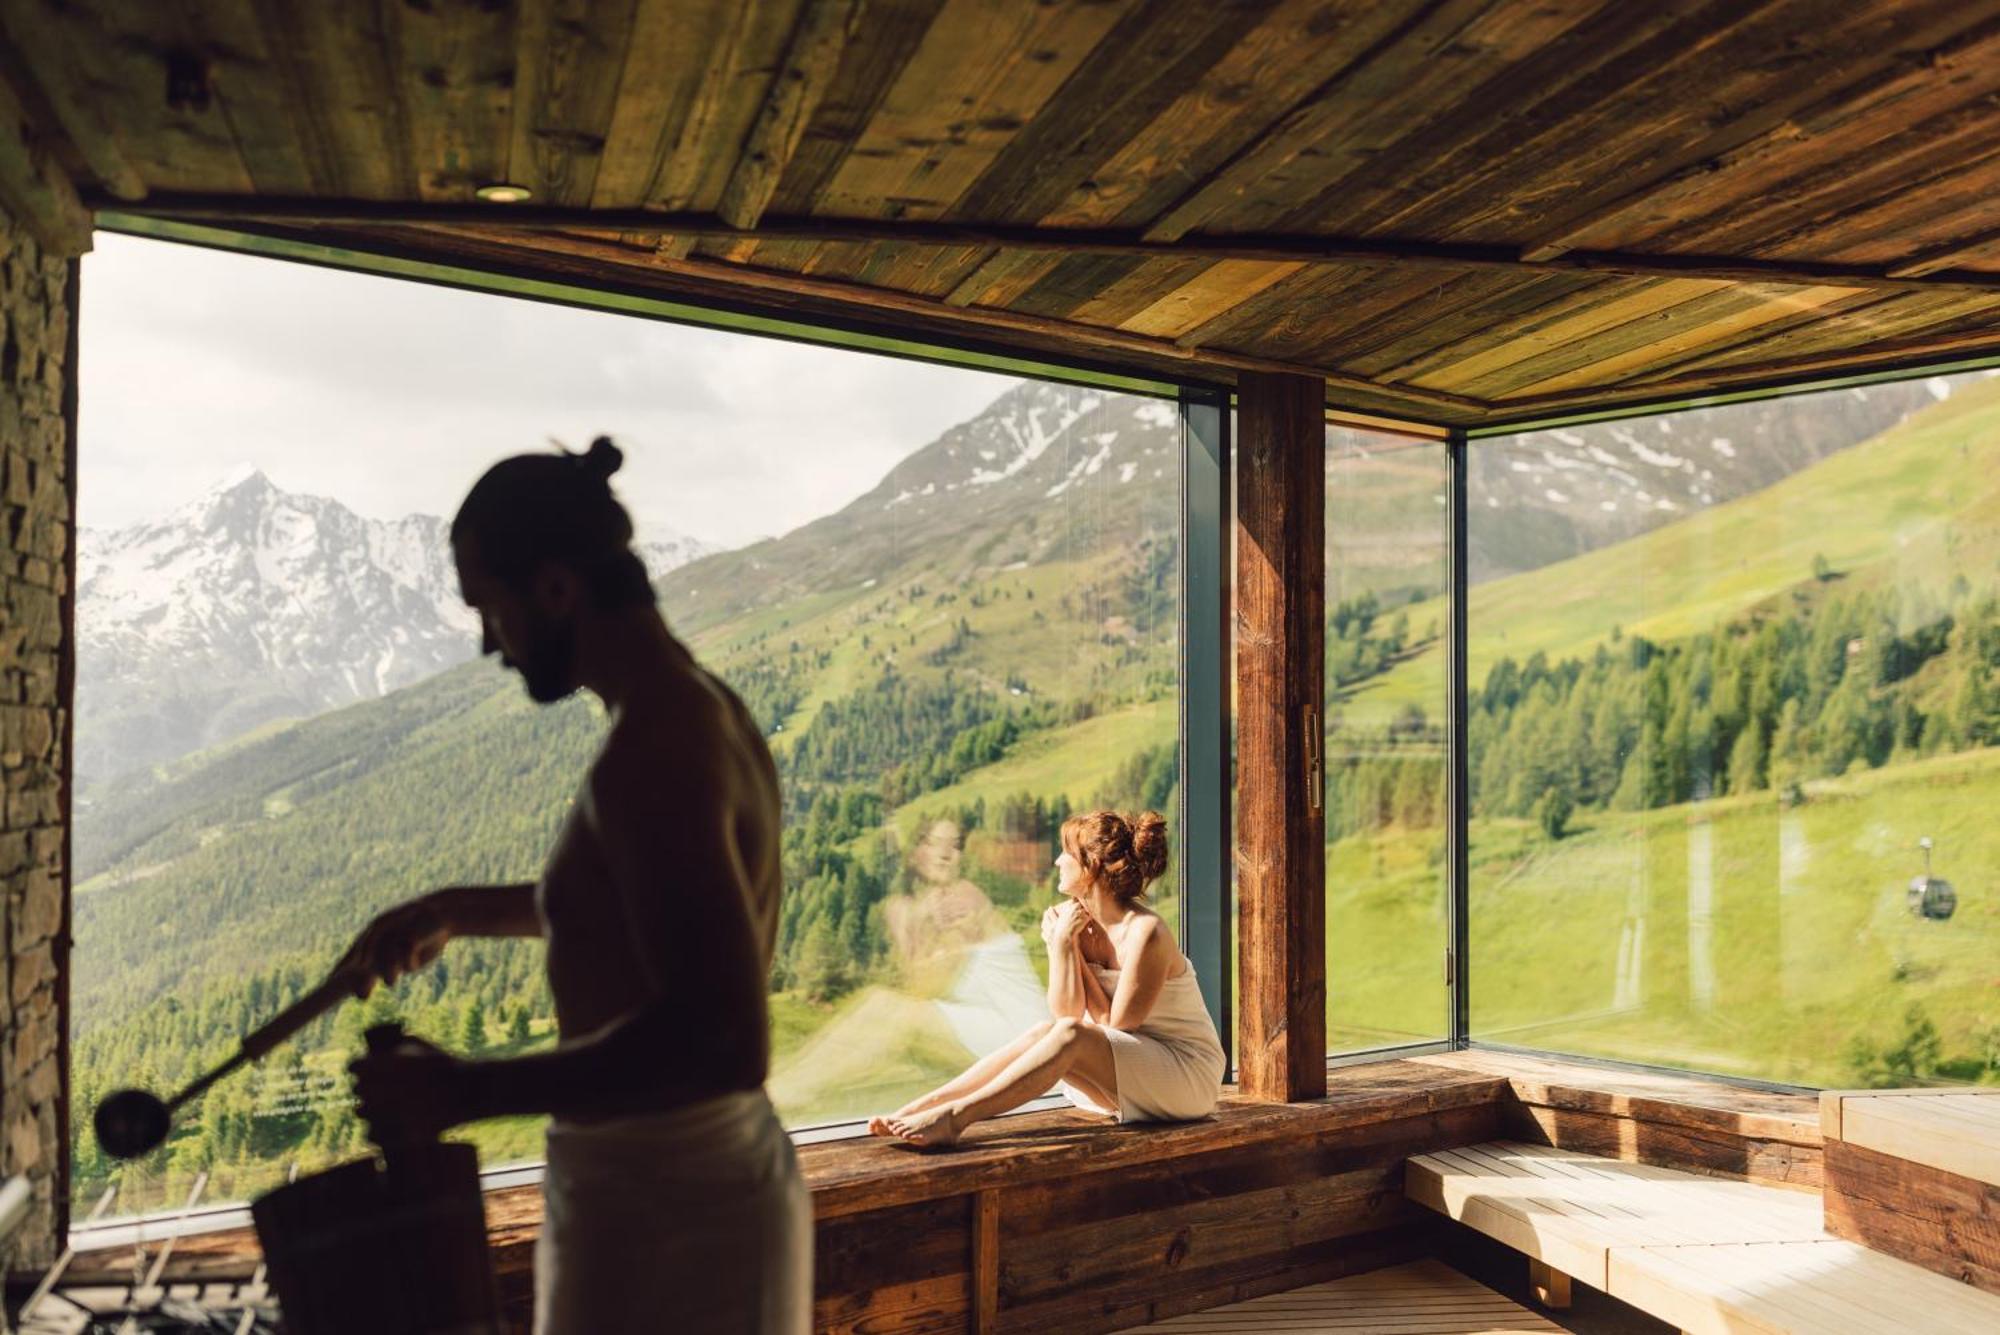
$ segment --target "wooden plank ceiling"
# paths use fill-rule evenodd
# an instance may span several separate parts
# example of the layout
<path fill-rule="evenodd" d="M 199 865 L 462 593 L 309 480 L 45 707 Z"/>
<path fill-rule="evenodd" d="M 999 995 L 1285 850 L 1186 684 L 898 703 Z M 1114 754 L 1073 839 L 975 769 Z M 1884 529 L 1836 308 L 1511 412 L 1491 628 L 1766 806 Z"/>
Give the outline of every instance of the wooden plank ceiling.
<path fill-rule="evenodd" d="M 1468 423 L 2000 349 L 2000 0 L 633 0 L 0 0 L 0 199 L 48 235 L 72 235 L 83 207 L 238 221 L 316 239 L 1075 356 L 1143 371 L 1227 379 L 1245 368 L 1324 375 L 1330 403 L 1444 423 Z M 475 188 L 503 181 L 533 190 L 526 205 L 477 204 Z"/>

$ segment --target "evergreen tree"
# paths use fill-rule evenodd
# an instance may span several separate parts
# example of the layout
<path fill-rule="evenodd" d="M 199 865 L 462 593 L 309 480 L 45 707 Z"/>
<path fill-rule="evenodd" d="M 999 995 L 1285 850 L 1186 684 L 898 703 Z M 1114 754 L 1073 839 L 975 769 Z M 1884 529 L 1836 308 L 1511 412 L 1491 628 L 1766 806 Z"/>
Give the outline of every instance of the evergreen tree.
<path fill-rule="evenodd" d="M 484 1051 L 487 1045 L 487 1014 L 482 1000 L 476 993 L 467 1004 L 464 1014 L 460 1037 L 463 1050 L 470 1054 L 477 1054 Z"/>
<path fill-rule="evenodd" d="M 1728 791 L 1733 794 L 1744 794 L 1766 787 L 1765 752 L 1760 726 L 1752 719 L 1739 733 L 1730 754 L 1728 766 Z"/>

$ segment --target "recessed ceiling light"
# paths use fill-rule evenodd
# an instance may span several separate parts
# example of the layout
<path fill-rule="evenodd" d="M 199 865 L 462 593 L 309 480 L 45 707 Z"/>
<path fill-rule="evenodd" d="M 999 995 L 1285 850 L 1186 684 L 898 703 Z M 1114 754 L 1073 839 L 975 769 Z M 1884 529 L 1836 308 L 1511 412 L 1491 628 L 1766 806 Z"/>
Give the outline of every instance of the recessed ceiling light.
<path fill-rule="evenodd" d="M 532 197 L 532 191 L 528 186 L 512 183 L 490 183 L 478 187 L 475 192 L 477 198 L 486 202 L 508 204 L 524 202 Z"/>

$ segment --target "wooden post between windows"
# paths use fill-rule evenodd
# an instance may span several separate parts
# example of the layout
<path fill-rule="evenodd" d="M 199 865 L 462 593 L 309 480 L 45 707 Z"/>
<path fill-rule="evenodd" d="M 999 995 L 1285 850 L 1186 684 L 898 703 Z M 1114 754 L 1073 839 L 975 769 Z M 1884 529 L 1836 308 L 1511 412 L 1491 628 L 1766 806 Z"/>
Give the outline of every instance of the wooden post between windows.
<path fill-rule="evenodd" d="M 1249 1098 L 1290 1102 L 1322 1097 L 1326 1094 L 1323 762 L 1324 474 L 1324 383 L 1310 376 L 1246 373 L 1238 377 L 1237 640 L 1237 861 L 1239 908 L 1239 1083 Z"/>

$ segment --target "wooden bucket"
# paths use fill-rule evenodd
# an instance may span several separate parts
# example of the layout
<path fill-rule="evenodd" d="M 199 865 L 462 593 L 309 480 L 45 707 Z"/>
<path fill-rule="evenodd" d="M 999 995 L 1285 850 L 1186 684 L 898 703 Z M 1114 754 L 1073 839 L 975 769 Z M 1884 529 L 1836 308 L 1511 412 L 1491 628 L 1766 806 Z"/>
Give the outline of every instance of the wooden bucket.
<path fill-rule="evenodd" d="M 398 1149 L 389 1164 L 373 1157 L 344 1164 L 270 1192 L 252 1204 L 252 1214 L 287 1333 L 299 1335 L 500 1335 L 503 1329 L 487 1245 L 476 1152 L 469 1144 L 437 1144 Z"/>

